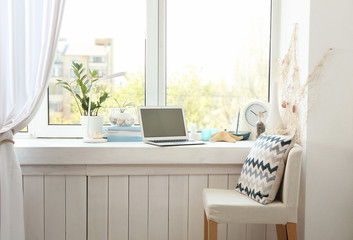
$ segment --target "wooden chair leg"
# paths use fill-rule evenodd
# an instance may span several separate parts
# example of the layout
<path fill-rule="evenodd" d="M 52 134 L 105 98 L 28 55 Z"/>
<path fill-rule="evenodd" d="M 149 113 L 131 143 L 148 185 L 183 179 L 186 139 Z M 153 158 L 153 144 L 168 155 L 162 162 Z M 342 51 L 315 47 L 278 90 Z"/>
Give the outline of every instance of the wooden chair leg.
<path fill-rule="evenodd" d="M 217 240 L 217 223 L 211 220 L 208 220 L 208 240 Z"/>
<path fill-rule="evenodd" d="M 285 225 L 280 224 L 276 224 L 277 239 L 280 240 L 287 240 L 286 227 Z"/>
<path fill-rule="evenodd" d="M 297 224 L 295 223 L 287 223 L 287 232 L 288 240 L 295 240 L 299 239 L 297 237 Z"/>
<path fill-rule="evenodd" d="M 205 211 L 204 212 L 204 240 L 208 240 L 208 222 L 207 217 Z"/>

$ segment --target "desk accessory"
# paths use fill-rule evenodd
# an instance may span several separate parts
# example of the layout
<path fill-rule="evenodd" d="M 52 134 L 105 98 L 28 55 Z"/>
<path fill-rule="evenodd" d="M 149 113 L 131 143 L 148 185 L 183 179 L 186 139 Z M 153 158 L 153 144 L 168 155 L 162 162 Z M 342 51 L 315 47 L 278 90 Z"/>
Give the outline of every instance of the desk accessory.
<path fill-rule="evenodd" d="M 141 128 L 138 126 L 124 127 L 116 126 L 112 126 L 110 127 L 105 127 L 107 139 L 108 142 L 140 142 L 142 141 L 141 132 Z"/>
<path fill-rule="evenodd" d="M 266 123 L 266 125 L 268 132 L 272 133 L 277 131 L 281 129 L 281 130 L 285 128 L 279 111 L 279 102 L 278 91 L 277 82 L 273 81 L 271 85 L 270 107 L 269 114 L 267 120 L 268 121 L 264 120 Z"/>
<path fill-rule="evenodd" d="M 92 86 L 95 82 L 99 80 L 97 77 L 98 73 L 96 70 L 86 70 L 83 66 L 83 64 L 72 61 L 72 71 L 75 77 L 72 81 L 71 78 L 58 79 L 56 84 L 67 90 L 72 96 L 79 112 L 81 116 L 81 124 L 83 132 L 83 137 L 87 137 L 87 132 L 100 132 L 103 124 L 103 116 L 99 115 L 98 114 L 103 102 L 105 102 L 109 96 L 108 92 L 103 91 L 98 94 L 97 100 L 93 102 L 92 106 L 89 110 L 88 108 Z M 90 130 L 87 131 L 86 128 L 88 129 L 87 123 L 89 117 L 91 122 Z"/>
<path fill-rule="evenodd" d="M 91 81 L 91 88 L 89 97 L 88 112 L 89 113 L 90 113 L 92 102 L 92 95 L 93 87 L 97 85 L 100 81 L 115 78 L 121 76 L 123 76 L 127 73 L 125 72 L 118 72 L 120 73 L 116 73 L 109 75 L 103 76 L 103 77 L 93 82 L 92 78 Z M 93 138 L 92 134 L 96 134 L 94 133 L 90 133 L 89 128 L 91 115 L 92 114 L 88 115 L 86 132 L 86 136 L 83 139 L 83 141 L 87 143 L 91 143 L 106 142 L 107 140 L 108 139 L 100 138 Z"/>
<path fill-rule="evenodd" d="M 236 134 L 238 134 L 239 121 L 240 115 L 240 109 L 238 110 L 237 121 L 236 130 Z"/>
<path fill-rule="evenodd" d="M 209 140 L 209 141 L 213 141 L 220 142 L 220 141 L 224 142 L 228 142 L 235 143 L 235 142 L 243 139 L 243 137 L 241 136 L 237 136 L 233 134 L 230 132 L 225 131 L 221 131 L 212 135 L 212 136 Z"/>
<path fill-rule="evenodd" d="M 213 135 L 218 132 L 218 129 L 216 128 L 210 128 L 208 129 L 202 129 L 201 132 L 201 140 L 204 141 L 209 141 L 212 136 Z"/>
<path fill-rule="evenodd" d="M 257 100 L 256 100 L 248 103 L 244 109 L 244 116 L 246 124 L 253 130 L 255 129 L 257 121 L 258 121 L 258 113 L 261 112 L 264 116 L 263 118 L 265 122 L 266 120 L 269 112 L 268 109 L 269 109 L 268 104 L 263 101 Z"/>
<path fill-rule="evenodd" d="M 248 137 L 254 136 L 252 137 L 253 139 L 256 135 L 256 124 L 258 120 L 258 113 L 260 112 L 264 115 L 263 120 L 265 122 L 268 116 L 269 112 L 269 106 L 267 102 L 259 100 L 253 100 L 255 101 L 251 101 L 245 106 L 244 111 L 244 119 L 246 124 L 249 128 L 251 133 L 253 134 Z"/>
<path fill-rule="evenodd" d="M 258 122 L 256 124 L 256 134 L 257 132 L 256 138 L 258 138 L 261 134 L 265 132 L 265 125 L 263 121 L 262 122 L 263 114 L 260 110 L 260 112 L 258 112 Z"/>
<path fill-rule="evenodd" d="M 249 131 L 243 131 L 245 132 L 240 131 L 237 133 L 231 132 L 232 134 L 239 137 L 243 137 L 242 140 L 248 140 L 250 136 L 251 132 Z"/>
<path fill-rule="evenodd" d="M 107 142 L 142 142 L 142 137 L 140 136 L 141 137 L 127 136 L 107 136 Z"/>
<path fill-rule="evenodd" d="M 240 114 L 240 108 L 238 111 L 237 118 L 236 131 L 234 132 L 235 131 L 230 131 L 230 133 L 238 137 L 242 137 L 241 141 L 242 140 L 247 140 L 249 137 L 251 133 L 252 132 L 246 131 L 239 131 Z"/>

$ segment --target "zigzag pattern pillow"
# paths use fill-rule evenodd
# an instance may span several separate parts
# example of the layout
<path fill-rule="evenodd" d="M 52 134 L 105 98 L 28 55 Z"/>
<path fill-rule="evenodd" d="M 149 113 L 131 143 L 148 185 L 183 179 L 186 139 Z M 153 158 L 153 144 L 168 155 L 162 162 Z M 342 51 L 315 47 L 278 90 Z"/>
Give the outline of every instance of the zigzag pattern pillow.
<path fill-rule="evenodd" d="M 246 195 L 262 204 L 267 204 L 271 202 L 275 199 L 278 190 L 283 176 L 286 161 L 289 150 L 292 148 L 295 142 L 295 136 L 268 135 L 264 133 L 259 136 L 251 150 L 243 165 L 241 175 L 235 189 L 240 192 Z"/>

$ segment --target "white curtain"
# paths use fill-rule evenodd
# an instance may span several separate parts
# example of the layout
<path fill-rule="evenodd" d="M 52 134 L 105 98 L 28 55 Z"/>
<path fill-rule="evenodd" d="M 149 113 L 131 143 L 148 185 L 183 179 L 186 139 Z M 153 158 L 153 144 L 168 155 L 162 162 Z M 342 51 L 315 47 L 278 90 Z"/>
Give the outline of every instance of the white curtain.
<path fill-rule="evenodd" d="M 0 240 L 25 240 L 24 225 L 21 170 L 14 152 L 13 135 L 27 125 L 36 113 L 42 100 L 47 87 L 50 70 L 54 58 L 63 10 L 65 0 L 0 0 L 0 124 Z"/>

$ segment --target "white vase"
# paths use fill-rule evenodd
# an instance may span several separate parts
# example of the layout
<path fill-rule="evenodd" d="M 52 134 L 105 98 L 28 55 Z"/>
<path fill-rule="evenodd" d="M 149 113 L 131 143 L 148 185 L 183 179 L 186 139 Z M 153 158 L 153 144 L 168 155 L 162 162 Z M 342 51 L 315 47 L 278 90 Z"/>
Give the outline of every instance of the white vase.
<path fill-rule="evenodd" d="M 104 117 L 103 115 L 99 115 L 97 116 L 81 116 L 81 120 L 82 132 L 83 137 L 86 138 L 97 132 L 102 133 L 102 130 Z M 89 117 L 89 122 L 88 120 Z"/>
<path fill-rule="evenodd" d="M 272 133 L 273 134 L 277 134 L 280 130 L 284 129 L 284 125 L 279 111 L 279 102 L 278 91 L 277 82 L 273 81 L 271 85 L 270 98 L 270 109 L 269 114 L 267 118 L 266 125 L 266 132 Z"/>

